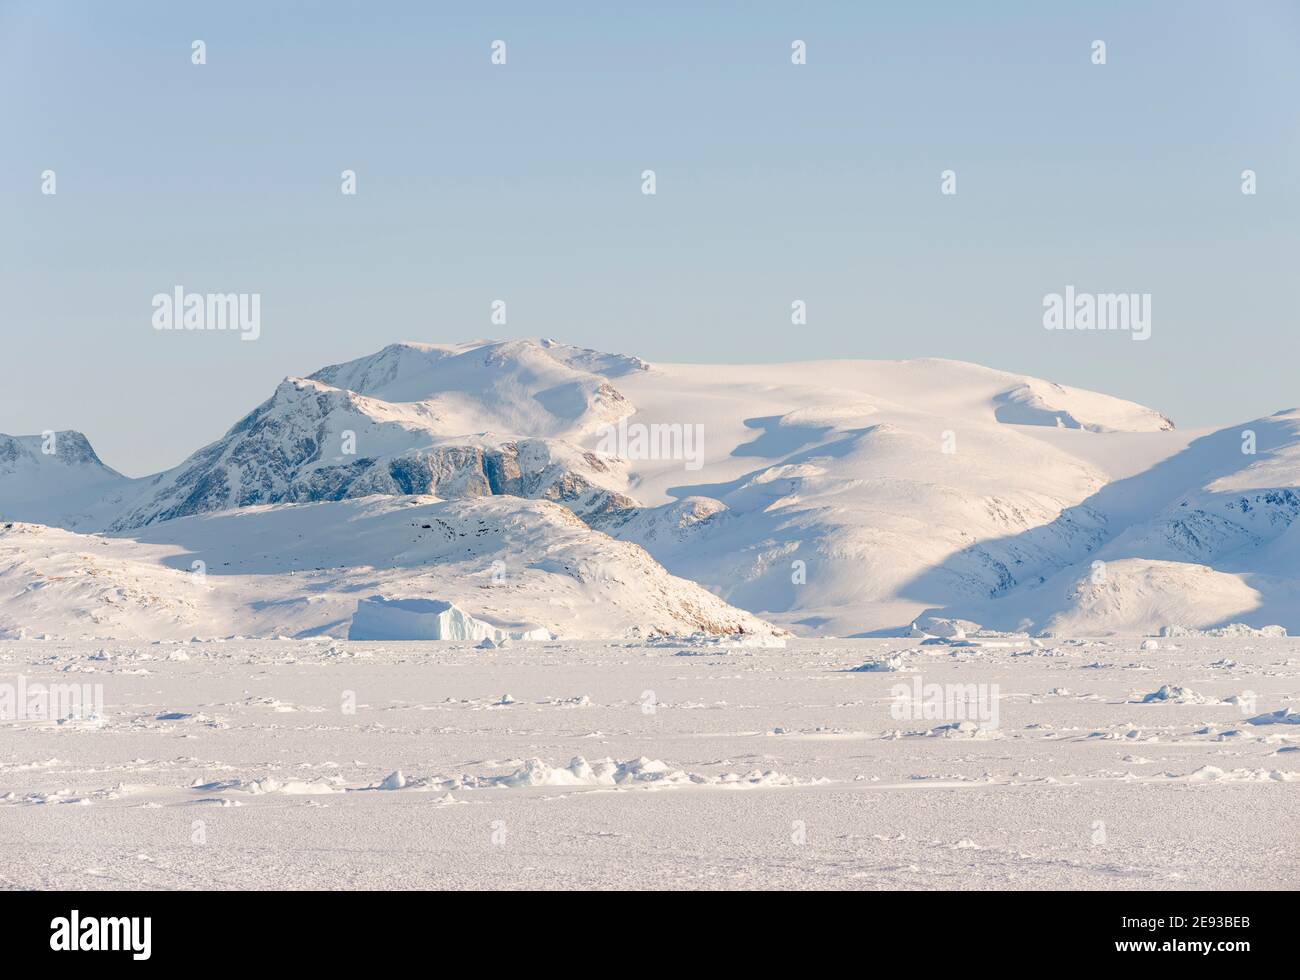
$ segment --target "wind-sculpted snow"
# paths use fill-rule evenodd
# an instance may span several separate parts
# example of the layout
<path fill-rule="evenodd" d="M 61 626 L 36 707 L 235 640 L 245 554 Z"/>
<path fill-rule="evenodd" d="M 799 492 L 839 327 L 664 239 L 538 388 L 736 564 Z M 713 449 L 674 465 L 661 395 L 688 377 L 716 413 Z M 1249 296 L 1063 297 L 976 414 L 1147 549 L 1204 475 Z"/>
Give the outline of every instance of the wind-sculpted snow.
<path fill-rule="evenodd" d="M 1173 422 L 1159 413 L 1140 405 L 1031 378 L 994 396 L 995 416 L 999 422 L 1027 425 L 1040 425 L 1087 430 L 1092 432 L 1137 431 L 1166 431 L 1174 429 Z"/>
<path fill-rule="evenodd" d="M 537 758 L 529 759 L 518 769 L 502 775 L 458 775 L 447 777 L 412 777 L 398 771 L 388 774 L 374 789 L 449 793 L 477 789 L 525 788 L 548 787 L 575 789 L 599 788 L 620 789 L 664 789 L 698 787 L 733 789 L 748 789 L 827 784 L 829 779 L 800 779 L 769 770 L 753 770 L 747 773 L 705 774 L 678 769 L 660 760 L 642 757 L 621 762 L 607 758 L 588 762 L 583 756 L 575 756 L 567 765 L 553 766 Z"/>
<path fill-rule="evenodd" d="M 778 646 L 715 640 L 512 643 L 502 647 L 463 642 L 353 642 L 335 638 L 153 642 L 0 641 L 6 684 L 102 686 L 104 708 L 0 720 L 0 874 L 6 887 L 27 890 L 59 881 L 84 889 L 562 888 L 1123 889 L 1158 890 L 1293 889 L 1300 873 L 1295 819 L 1300 799 L 1300 660 L 1295 639 L 1240 635 L 1162 640 L 1154 651 L 1133 640 L 1001 638 L 999 645 L 931 644 L 919 639 L 793 640 Z M 965 711 L 985 698 L 997 715 Z M 944 696 L 917 701 L 932 686 Z"/>

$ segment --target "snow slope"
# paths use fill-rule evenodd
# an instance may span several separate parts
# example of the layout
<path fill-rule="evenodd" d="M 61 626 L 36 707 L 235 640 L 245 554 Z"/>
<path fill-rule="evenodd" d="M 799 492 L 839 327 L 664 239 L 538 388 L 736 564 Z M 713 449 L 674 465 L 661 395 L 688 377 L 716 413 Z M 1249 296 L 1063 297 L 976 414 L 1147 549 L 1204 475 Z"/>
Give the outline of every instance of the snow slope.
<path fill-rule="evenodd" d="M 649 369 L 637 359 L 576 348 L 547 341 L 474 342 L 450 347 L 409 342 L 391 345 L 378 353 L 318 370 L 310 379 L 386 402 L 420 403 L 433 418 L 440 434 L 454 435 L 483 430 L 523 433 L 536 437 L 568 437 L 621 417 L 630 409 L 621 393 L 606 379 Z"/>
<path fill-rule="evenodd" d="M 1141 439 L 1126 452 L 1158 459 L 1181 444 L 1167 418 L 1132 403 L 959 362 L 929 359 L 905 362 L 846 361 L 788 365 L 660 365 L 619 385 L 638 410 L 628 423 L 702 422 L 706 435 L 706 463 L 701 473 L 686 473 L 672 462 L 632 464 L 628 491 L 643 501 L 679 501 L 616 523 L 623 515 L 602 515 L 595 524 L 643 545 L 675 572 L 701 582 L 735 603 L 804 632 L 851 634 L 905 625 L 923 610 L 1005 594 L 1027 580 L 1053 573 L 1095 549 L 1108 536 L 1107 518 L 1086 503 L 1109 482 L 1109 472 L 1073 444 L 1057 438 L 1058 426 L 1083 439 Z"/>
<path fill-rule="evenodd" d="M 705 633 L 774 635 L 771 627 L 690 583 L 670 576 L 640 548 L 597 533 L 559 505 L 507 496 L 444 502 L 429 497 L 400 496 L 298 505 L 262 505 L 166 521 L 123 535 L 85 535 L 28 524 L 0 525 L 0 630 L 77 637 L 185 638 L 239 635 L 346 635 L 359 606 L 380 595 L 390 600 L 440 600 L 508 632 L 548 631 L 553 636 L 591 638 Z"/>
<path fill-rule="evenodd" d="M 1001 422 L 1024 425 L 1043 425 L 1086 430 L 1091 432 L 1144 431 L 1168 431 L 1174 428 L 1173 422 L 1155 411 L 1133 403 L 1089 392 L 1031 378 L 994 396 L 995 417 Z"/>
<path fill-rule="evenodd" d="M 1292 410 L 1202 436 L 1158 465 L 1107 486 L 1088 503 L 1114 529 L 1096 550 L 1045 580 L 1014 591 L 998 603 L 958 605 L 960 612 L 988 625 L 1009 627 L 1013 618 L 1029 619 L 1036 627 L 1058 633 L 1158 632 L 1167 625 L 1206 629 L 1238 621 L 1257 627 L 1279 624 L 1295 629 L 1300 625 L 1300 557 L 1295 524 L 1300 514 L 1300 411 Z M 1255 452 L 1245 454 L 1245 433 L 1253 434 Z"/>

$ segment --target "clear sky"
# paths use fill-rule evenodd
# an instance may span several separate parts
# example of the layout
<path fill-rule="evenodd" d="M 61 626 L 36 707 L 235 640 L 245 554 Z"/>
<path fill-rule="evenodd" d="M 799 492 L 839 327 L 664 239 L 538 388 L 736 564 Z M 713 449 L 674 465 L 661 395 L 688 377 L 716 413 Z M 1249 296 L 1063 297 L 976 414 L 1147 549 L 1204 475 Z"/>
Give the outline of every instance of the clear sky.
<path fill-rule="evenodd" d="M 661 361 L 773 361 L 839 357 L 951 356 L 1149 403 L 1185 427 L 1235 423 L 1300 403 L 1297 286 L 1300 276 L 1300 5 L 1293 2 L 978 2 L 508 3 L 0 0 L 0 430 L 15 435 L 69 427 L 85 431 L 108 464 L 134 476 L 175 464 L 271 394 L 277 381 L 405 339 L 435 341 L 542 336 Z M 179 284 L 192 291 L 261 293 L 261 338 L 152 330 L 150 298 Z M 1151 293 L 1152 337 L 1044 331 L 1042 297 L 1070 284 L 1083 291 Z M 491 300 L 508 301 L 508 326 L 489 323 Z M 807 327 L 790 325 L 792 300 L 808 303 Z M 358 194 L 340 194 L 342 170 L 357 171 Z M 957 172 L 957 195 L 940 195 L 942 170 Z M 1240 173 L 1256 170 L 1258 194 L 1242 195 Z M 807 41 L 807 65 L 790 64 L 794 39 Z M 641 194 L 642 170 L 656 170 L 657 195 Z M 489 63 L 494 39 L 507 42 L 507 64 Z M 56 171 L 57 194 L 40 193 L 44 170 Z M 191 64 L 193 40 L 206 42 L 206 65 Z M 1091 63 L 1096 39 L 1106 41 L 1106 65 Z"/>

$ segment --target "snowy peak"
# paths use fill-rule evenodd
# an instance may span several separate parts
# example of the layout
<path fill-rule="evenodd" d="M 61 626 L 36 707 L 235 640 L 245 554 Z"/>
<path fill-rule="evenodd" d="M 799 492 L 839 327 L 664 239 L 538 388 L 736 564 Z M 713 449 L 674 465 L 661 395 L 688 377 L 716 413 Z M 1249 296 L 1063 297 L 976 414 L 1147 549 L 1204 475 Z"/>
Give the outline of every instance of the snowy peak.
<path fill-rule="evenodd" d="M 531 437 L 572 438 L 630 414 L 634 409 L 608 379 L 648 367 L 638 360 L 565 346 L 552 341 L 477 342 L 451 347 L 408 343 L 391 345 L 374 355 L 320 369 L 311 379 L 393 403 L 420 403 L 441 419 L 443 434 L 492 431 Z"/>
<path fill-rule="evenodd" d="M 149 481 L 138 502 L 110 524 L 119 531 L 201 513 L 260 504 L 348 499 L 375 494 L 394 495 L 425 494 L 449 499 L 502 494 L 560 502 L 585 516 L 635 504 L 619 490 L 625 480 L 603 457 L 558 439 L 516 437 L 479 430 L 461 430 L 445 414 L 447 403 L 436 398 L 394 403 L 313 379 L 290 378 L 280 384 L 273 396 L 234 426 L 224 438 L 198 452 L 180 466 Z M 338 373 L 342 381 L 382 375 L 402 383 L 401 369 L 424 353 L 397 346 L 385 350 L 372 365 Z"/>
<path fill-rule="evenodd" d="M 78 431 L 67 430 L 27 436 L 0 435 L 0 520 L 29 520 L 72 527 L 103 520 L 97 515 L 113 505 L 131 481 L 103 464 L 85 436 Z"/>
<path fill-rule="evenodd" d="M 544 338 L 537 343 L 554 358 L 576 370 L 600 375 L 609 378 L 616 378 L 635 373 L 649 371 L 650 364 L 638 357 L 621 354 L 611 354 L 589 349 L 563 344 L 553 339 Z"/>
<path fill-rule="evenodd" d="M 41 466 L 58 465 L 65 467 L 87 467 L 120 476 L 104 465 L 82 432 L 71 430 L 46 432 L 42 435 L 12 436 L 0 432 L 0 476 Z"/>
<path fill-rule="evenodd" d="M 322 368 L 311 375 L 311 379 L 333 387 L 379 397 L 390 391 L 404 391 L 403 385 L 411 379 L 425 375 L 440 361 L 467 348 L 403 342 L 391 344 L 374 354 Z M 416 398 L 391 399 L 412 401 Z"/>
<path fill-rule="evenodd" d="M 226 436 L 196 453 L 181 465 L 148 481 L 137 504 L 114 521 L 111 529 L 120 530 L 205 512 L 272 502 L 339 499 L 370 469 L 376 457 L 396 455 L 429 443 L 427 428 L 434 421 L 421 406 L 395 406 L 307 379 L 288 378 L 278 386 L 273 396 L 235 425 Z"/>

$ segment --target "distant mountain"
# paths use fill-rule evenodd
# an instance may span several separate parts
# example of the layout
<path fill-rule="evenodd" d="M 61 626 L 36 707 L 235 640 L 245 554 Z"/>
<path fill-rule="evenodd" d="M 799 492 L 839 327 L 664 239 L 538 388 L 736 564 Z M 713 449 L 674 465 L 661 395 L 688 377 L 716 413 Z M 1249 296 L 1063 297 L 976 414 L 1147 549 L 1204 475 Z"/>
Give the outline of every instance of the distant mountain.
<path fill-rule="evenodd" d="M 1166 625 L 1208 627 L 1239 621 L 1254 625 L 1300 625 L 1300 435 L 1300 410 L 1291 410 L 1198 437 L 1178 453 L 1127 479 L 1108 484 L 1088 504 L 1106 517 L 1113 532 L 1084 558 L 1045 580 L 1014 592 L 995 608 L 967 606 L 966 612 L 1007 626 L 1011 610 L 1052 632 L 1154 632 Z"/>
<path fill-rule="evenodd" d="M 1153 631 L 1164 625 L 1207 627 L 1229 620 L 1300 627 L 1300 532 L 1291 529 L 1300 507 L 1300 413 L 1288 412 L 1217 432 L 1182 433 L 1161 413 L 1122 399 L 953 360 L 835 361 L 763 365 L 649 364 L 637 358 L 539 340 L 443 345 L 404 343 L 285 382 L 222 438 L 163 474 L 131 482 L 103 466 L 88 445 L 68 439 L 67 460 L 32 453 L 34 436 L 0 442 L 0 511 L 7 519 L 113 533 L 109 540 L 163 543 L 178 525 L 210 515 L 264 513 L 268 540 L 279 523 L 296 526 L 295 507 L 334 502 L 366 507 L 376 498 L 465 501 L 489 498 L 531 521 L 531 500 L 559 503 L 596 542 L 608 536 L 638 545 L 669 573 L 697 584 L 728 605 L 800 632 L 840 635 L 899 630 L 922 615 L 953 616 L 1002 628 Z M 332 567 L 358 568 L 370 560 L 349 539 L 319 532 L 331 549 L 318 557 Z M 444 587 L 406 597 L 456 602 Z M 1093 582 L 1098 560 L 1110 577 Z"/>
<path fill-rule="evenodd" d="M 644 546 L 673 572 L 700 582 L 734 603 L 798 630 L 842 635 L 899 628 L 924 611 L 1001 596 L 1080 560 L 1115 533 L 1105 514 L 1088 503 L 1111 480 L 1112 456 L 1157 460 L 1186 441 L 1163 415 L 1133 403 L 956 361 L 927 359 L 903 362 L 845 361 L 779 365 L 660 365 L 619 385 L 638 410 L 627 423 L 648 425 L 686 419 L 704 424 L 707 460 L 699 474 L 651 461 L 630 464 L 630 478 L 641 501 L 674 500 L 647 511 L 601 515 L 594 524 Z"/>
<path fill-rule="evenodd" d="M 0 433 L 0 521 L 27 520 L 72 528 L 81 526 L 98 527 L 120 505 L 130 480 L 103 464 L 84 435 L 76 431 L 58 431 L 43 435 L 13 436 Z"/>
<path fill-rule="evenodd" d="M 376 354 L 321 369 L 310 376 L 313 381 L 390 403 L 418 404 L 430 430 L 446 437 L 478 432 L 510 433 L 535 438 L 577 438 L 603 423 L 614 422 L 632 410 L 610 379 L 649 368 L 637 359 L 565 346 L 552 341 L 507 341 L 448 346 L 408 343 L 390 345 Z"/>
<path fill-rule="evenodd" d="M 225 437 L 198 452 L 176 468 L 144 482 L 133 504 L 110 523 L 110 530 L 121 531 L 195 514 L 265 503 L 335 501 L 377 494 L 420 494 L 454 498 L 499 494 L 563 501 L 578 513 L 588 514 L 633 503 L 605 485 L 618 482 L 602 459 L 560 439 L 534 439 L 479 431 L 455 436 L 441 435 L 445 425 L 432 400 L 403 403 L 381 401 L 312 380 L 291 378 L 282 383 L 272 397 L 233 427 Z"/>

